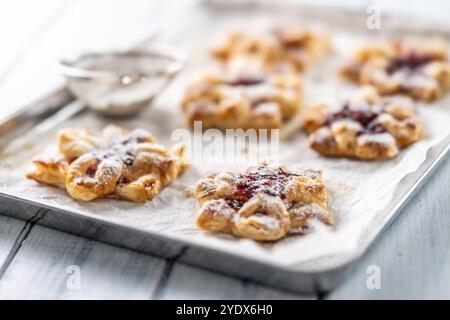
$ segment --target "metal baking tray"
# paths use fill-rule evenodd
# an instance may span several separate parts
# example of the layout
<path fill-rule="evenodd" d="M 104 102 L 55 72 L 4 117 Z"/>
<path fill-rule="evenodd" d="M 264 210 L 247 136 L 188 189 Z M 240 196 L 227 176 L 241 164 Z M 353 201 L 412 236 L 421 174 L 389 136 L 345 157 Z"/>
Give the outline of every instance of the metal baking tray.
<path fill-rule="evenodd" d="M 401 211 L 404 206 L 424 184 L 431 174 L 448 155 L 450 147 L 450 136 L 447 139 L 429 150 L 426 159 L 416 171 L 408 175 L 397 189 L 394 196 L 378 224 L 372 227 L 370 233 L 352 256 L 335 261 L 332 266 L 314 271 L 296 271 L 292 269 L 283 268 L 234 254 L 179 240 L 165 234 L 148 231 L 144 231 L 104 220 L 101 216 L 90 218 L 60 207 L 53 203 L 46 204 L 29 200 L 0 190 L 0 213 L 24 220 L 101 241 L 159 256 L 169 260 L 182 262 L 280 288 L 297 292 L 323 293 L 332 289 L 349 273 L 366 250 L 382 233 Z M 80 102 L 76 101 L 65 88 L 61 88 L 38 101 L 26 107 L 0 123 L 0 150 L 29 130 L 47 121 L 62 121 L 89 112 Z M 244 7 L 248 10 L 289 10 L 290 14 L 296 13 L 299 20 L 321 20 L 331 24 L 341 22 L 344 16 L 350 28 L 355 25 L 365 24 L 366 14 L 357 12 L 301 6 L 263 5 L 258 2 L 246 1 L 244 5 L 229 5 L 220 1 L 213 1 L 201 6 L 201 12 L 192 13 L 199 17 L 203 15 L 226 14 L 226 10 L 243 12 Z M 383 27 L 387 32 L 432 33 L 450 38 L 450 32 L 444 28 L 415 21 L 412 27 L 400 17 L 383 17 Z"/>

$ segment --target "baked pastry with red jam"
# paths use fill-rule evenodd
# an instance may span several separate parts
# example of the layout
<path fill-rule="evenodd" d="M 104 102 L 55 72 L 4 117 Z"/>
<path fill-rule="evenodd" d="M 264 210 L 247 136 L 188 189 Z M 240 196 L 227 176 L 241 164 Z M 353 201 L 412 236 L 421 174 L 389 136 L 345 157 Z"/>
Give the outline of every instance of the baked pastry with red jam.
<path fill-rule="evenodd" d="M 382 94 L 391 94 L 404 93 L 415 99 L 428 102 L 439 98 L 450 90 L 450 63 L 448 59 L 448 45 L 443 39 L 433 38 L 431 39 L 408 39 L 401 41 L 387 41 L 373 45 L 368 45 L 357 50 L 354 57 L 354 61 L 345 66 L 341 70 L 342 75 L 350 80 L 363 85 L 372 85 Z"/>
<path fill-rule="evenodd" d="M 197 215 L 196 223 L 201 229 L 212 232 L 228 233 L 238 237 L 248 238 L 260 241 L 273 241 L 281 239 L 291 233 L 298 233 L 303 231 L 307 228 L 309 219 L 318 219 L 328 225 L 333 225 L 333 220 L 328 208 L 327 197 L 322 179 L 322 172 L 318 170 L 307 169 L 303 170 L 290 170 L 283 166 L 262 164 L 247 169 L 245 172 L 229 171 L 210 174 L 195 185 L 194 194 L 201 207 Z"/>
<path fill-rule="evenodd" d="M 348 102 L 335 108 L 325 105 L 319 105 L 307 111 L 304 120 L 304 128 L 310 134 L 309 139 L 310 147 L 322 155 L 340 157 L 348 157 L 366 160 L 375 160 L 388 159 L 396 156 L 400 150 L 420 139 L 422 135 L 422 125 L 417 116 L 414 102 L 408 96 L 397 96 L 381 97 L 372 86 L 364 88 Z"/>
<path fill-rule="evenodd" d="M 298 72 L 302 72 L 328 54 L 331 50 L 329 39 L 325 36 L 319 33 L 298 25 L 291 25 L 271 28 L 258 32 L 232 32 L 225 38 L 223 42 L 213 48 L 211 52 L 214 57 L 228 65 L 236 63 L 236 61 L 250 61 L 259 60 L 266 70 L 271 72 L 276 71 L 288 70 Z"/>
<path fill-rule="evenodd" d="M 128 130 L 113 126 L 109 126 L 104 128 L 99 136 L 86 130 L 69 128 L 61 130 L 58 135 L 59 156 L 49 159 L 34 160 L 35 170 L 27 174 L 27 178 L 32 179 L 40 183 L 55 186 L 66 190 L 72 198 L 84 201 L 89 201 L 99 198 L 111 198 L 122 199 L 135 202 L 144 202 L 153 198 L 166 186 L 176 179 L 177 177 L 188 165 L 184 158 L 184 145 L 179 145 L 170 150 L 159 144 L 151 134 L 142 129 Z"/>
<path fill-rule="evenodd" d="M 195 121 L 201 121 L 204 129 L 213 128 L 224 129 L 235 129 L 239 128 L 246 129 L 274 129 L 279 128 L 296 114 L 300 108 L 302 102 L 303 90 L 302 82 L 296 75 L 288 74 L 269 75 L 262 77 L 244 77 L 230 78 L 216 74 L 210 74 L 204 76 L 196 81 L 187 89 L 186 94 L 182 102 L 182 107 L 186 115 L 187 121 L 191 127 Z"/>

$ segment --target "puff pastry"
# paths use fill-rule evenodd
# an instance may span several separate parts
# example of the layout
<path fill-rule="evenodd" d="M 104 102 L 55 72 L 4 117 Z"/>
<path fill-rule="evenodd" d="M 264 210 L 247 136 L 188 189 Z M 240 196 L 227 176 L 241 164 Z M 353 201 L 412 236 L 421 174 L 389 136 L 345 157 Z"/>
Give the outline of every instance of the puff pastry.
<path fill-rule="evenodd" d="M 201 229 L 212 232 L 221 232 L 260 241 L 272 241 L 281 239 L 290 233 L 297 233 L 306 229 L 309 219 L 316 218 L 327 224 L 332 225 L 333 220 L 328 208 L 327 197 L 322 179 L 321 171 L 309 169 L 293 171 L 278 165 L 261 164 L 247 169 L 245 172 L 226 171 L 218 173 L 212 173 L 197 183 L 194 190 L 194 195 L 201 206 L 196 219 L 196 223 Z"/>
<path fill-rule="evenodd" d="M 393 40 L 366 46 L 357 50 L 353 61 L 341 69 L 342 75 L 348 79 L 361 84 L 371 84 L 382 94 L 404 93 L 418 100 L 425 101 L 432 101 L 440 97 L 450 90 L 450 63 L 448 59 L 448 47 L 446 42 L 442 39 L 437 38 L 425 39 L 410 38 L 402 41 Z"/>
<path fill-rule="evenodd" d="M 161 145 L 157 144 L 155 138 L 143 129 L 127 130 L 113 126 L 109 126 L 104 128 L 100 135 L 96 135 L 86 130 L 69 128 L 59 131 L 58 142 L 59 155 L 51 159 L 33 161 L 35 170 L 27 174 L 28 178 L 38 182 L 66 189 L 70 196 L 77 200 L 90 201 L 99 198 L 109 197 L 137 202 L 143 202 L 151 199 L 176 178 L 188 165 L 184 158 L 184 145 L 179 145 L 170 150 Z"/>
<path fill-rule="evenodd" d="M 242 78 L 230 79 L 217 75 L 210 74 L 202 77 L 189 87 L 182 102 L 182 106 L 186 115 L 187 121 L 191 126 L 196 121 L 202 121 L 203 128 L 234 129 L 238 128 L 247 129 L 251 128 L 258 129 L 271 129 L 280 128 L 282 124 L 292 118 L 298 111 L 302 102 L 303 87 L 301 81 L 297 76 L 290 74 L 280 74 L 257 78 Z"/>
<path fill-rule="evenodd" d="M 311 148 L 324 155 L 333 156 L 351 157 L 366 160 L 375 160 L 392 158 L 398 154 L 400 149 L 405 147 L 420 139 L 422 135 L 422 125 L 417 116 L 414 102 L 408 96 L 399 96 L 381 97 L 373 87 L 365 87 L 348 102 L 340 106 L 336 111 L 326 105 L 319 105 L 307 111 L 304 118 L 304 128 L 310 134 L 309 141 Z"/>
<path fill-rule="evenodd" d="M 216 46 L 211 51 L 212 55 L 219 60 L 229 65 L 233 65 L 238 61 L 245 61 L 249 64 L 256 60 L 263 66 L 266 71 L 276 72 L 289 70 L 290 71 L 300 72 L 305 70 L 329 53 L 331 49 L 329 38 L 319 33 L 298 25 L 284 26 L 267 29 L 260 32 L 232 32 L 225 38 L 223 42 Z"/>

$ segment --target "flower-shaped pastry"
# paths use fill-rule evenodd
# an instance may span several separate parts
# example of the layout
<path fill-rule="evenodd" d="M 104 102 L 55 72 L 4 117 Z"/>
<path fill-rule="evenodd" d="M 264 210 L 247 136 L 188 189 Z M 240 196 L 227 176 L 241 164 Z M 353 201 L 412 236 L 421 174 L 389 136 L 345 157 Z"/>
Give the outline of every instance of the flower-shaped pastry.
<path fill-rule="evenodd" d="M 137 129 L 130 131 L 113 126 L 107 126 L 99 136 L 82 129 L 64 129 L 59 132 L 59 155 L 53 159 L 33 161 L 36 167 L 34 171 L 29 173 L 27 177 L 41 183 L 55 186 L 66 189 L 70 196 L 77 200 L 90 201 L 98 198 L 109 197 L 137 202 L 143 202 L 152 198 L 160 192 L 162 188 L 172 182 L 188 165 L 184 158 L 184 146 L 179 145 L 170 150 L 161 145 L 157 144 L 155 139 L 146 131 L 142 129 Z"/>
<path fill-rule="evenodd" d="M 342 68 L 341 72 L 343 76 L 357 83 L 373 85 L 381 94 L 405 93 L 418 100 L 425 101 L 432 101 L 441 96 L 450 90 L 450 62 L 448 58 L 448 50 L 447 43 L 441 39 L 409 39 L 401 41 L 388 41 L 360 48 L 355 54 L 354 61 Z"/>
<path fill-rule="evenodd" d="M 191 126 L 196 121 L 202 121 L 203 128 L 234 129 L 238 128 L 271 129 L 280 128 L 284 122 L 292 118 L 298 111 L 301 105 L 303 89 L 301 80 L 295 75 L 282 74 L 256 78 L 242 78 L 230 79 L 211 74 L 200 79 L 188 88 L 182 104 L 188 122 Z"/>
<path fill-rule="evenodd" d="M 298 233 L 306 228 L 309 219 L 316 218 L 327 224 L 334 224 L 328 208 L 327 198 L 321 172 L 316 170 L 309 169 L 297 171 L 289 170 L 283 166 L 262 164 L 249 168 L 244 172 L 227 171 L 219 173 L 212 173 L 197 183 L 194 190 L 194 195 L 201 206 L 200 210 L 197 215 L 196 222 L 200 228 L 211 232 L 222 232 L 261 241 L 272 241 L 280 239 L 291 233 Z"/>
<path fill-rule="evenodd" d="M 334 156 L 352 157 L 367 160 L 387 159 L 396 156 L 401 148 L 405 147 L 420 139 L 422 135 L 422 125 L 417 116 L 414 102 L 405 96 L 380 97 L 373 87 L 367 87 L 362 89 L 353 99 L 334 110 L 327 105 L 320 105 L 310 109 L 305 115 L 304 128 L 310 134 L 309 141 L 312 148 L 323 155 Z"/>

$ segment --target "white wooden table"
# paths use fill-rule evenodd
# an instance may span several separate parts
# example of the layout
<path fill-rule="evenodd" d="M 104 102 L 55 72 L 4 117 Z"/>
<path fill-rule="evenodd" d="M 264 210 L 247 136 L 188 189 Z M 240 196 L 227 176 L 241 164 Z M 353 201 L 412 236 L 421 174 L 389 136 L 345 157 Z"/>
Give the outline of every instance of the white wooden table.
<path fill-rule="evenodd" d="M 222 275 L 105 244 L 0 215 L 0 299 L 25 298 L 73 299 L 83 298 L 160 299 L 186 298 L 233 299 L 304 299 L 427 298 L 450 299 L 450 159 L 447 159 L 378 242 L 369 251 L 347 280 L 335 290 L 325 295 L 299 295 L 263 286 L 247 281 Z M 62 81 L 56 75 L 53 62 L 62 55 L 85 49 L 124 48 L 145 37 L 149 29 L 160 23 L 165 16 L 181 6 L 181 1 L 109 0 L 75 0 L 69 1 L 47 0 L 4 0 L 0 5 L 0 39 L 4 45 L 0 51 L 0 117 L 4 117 L 22 105 L 31 101 Z M 407 7 L 385 1 L 377 1 L 385 11 L 400 11 L 404 14 L 423 15 L 444 21 L 449 18 L 450 9 L 447 1 L 435 1 L 422 8 L 419 1 L 407 1 Z M 381 289 L 367 289 L 367 267 L 375 264 L 381 269 Z M 353 2 L 352 6 L 365 8 L 370 1 Z M 322 1 L 326 5 L 334 5 L 342 1 Z M 74 279 L 78 268 L 81 276 Z"/>

